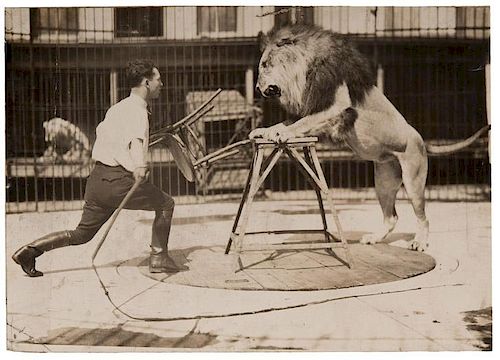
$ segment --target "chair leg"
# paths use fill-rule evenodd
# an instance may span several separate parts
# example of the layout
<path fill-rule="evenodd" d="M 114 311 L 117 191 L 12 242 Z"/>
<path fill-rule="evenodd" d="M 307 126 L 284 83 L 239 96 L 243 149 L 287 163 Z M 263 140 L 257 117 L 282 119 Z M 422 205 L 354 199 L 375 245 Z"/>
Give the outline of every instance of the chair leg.
<path fill-rule="evenodd" d="M 241 223 L 235 229 L 238 233 L 236 246 L 238 253 L 241 252 L 242 247 L 247 225 L 248 225 L 249 217 L 254 197 L 258 189 L 257 185 L 259 181 L 260 176 L 260 172 L 263 160 L 263 149 L 258 148 L 254 157 L 254 163 L 252 169 L 250 184 L 246 201 L 241 212 Z"/>
<path fill-rule="evenodd" d="M 321 216 L 325 238 L 325 242 L 330 242 L 330 238 L 328 234 L 328 226 L 325 211 L 324 205 L 321 192 L 317 185 L 311 180 L 317 198 Z M 303 149 L 305 156 L 306 161 L 313 170 L 315 169 L 314 163 L 312 157 L 309 147 L 304 147 Z M 316 175 L 320 175 L 315 170 Z"/>
<path fill-rule="evenodd" d="M 246 183 L 245 188 L 239 206 L 233 225 L 230 238 L 229 239 L 226 246 L 225 253 L 226 254 L 228 254 L 231 248 L 232 244 L 232 238 L 233 234 L 235 234 L 238 227 L 238 224 L 241 217 L 242 211 L 247 200 L 250 188 L 253 170 L 253 161 L 246 181 Z"/>
<path fill-rule="evenodd" d="M 341 242 L 346 254 L 347 263 L 350 269 L 352 267 L 353 261 L 340 221 L 331 195 L 325 178 L 316 152 L 315 148 L 311 148 L 311 158 L 312 158 L 315 170 L 318 175 L 322 189 L 326 196 L 328 204 L 331 210 L 333 219 L 335 223 Z"/>

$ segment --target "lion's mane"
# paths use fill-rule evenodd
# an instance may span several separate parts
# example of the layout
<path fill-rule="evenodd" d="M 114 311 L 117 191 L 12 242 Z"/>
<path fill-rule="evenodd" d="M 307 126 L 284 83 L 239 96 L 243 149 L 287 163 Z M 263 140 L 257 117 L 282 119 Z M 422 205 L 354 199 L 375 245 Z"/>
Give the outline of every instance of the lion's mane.
<path fill-rule="evenodd" d="M 282 100 L 282 104 L 288 111 L 304 116 L 323 111 L 330 107 L 334 103 L 336 90 L 344 81 L 347 85 L 353 106 L 362 103 L 368 90 L 372 88 L 375 79 L 369 62 L 347 39 L 330 31 L 324 30 L 316 26 L 304 25 L 294 25 L 289 27 L 273 30 L 268 34 L 267 46 L 277 47 L 273 52 L 275 56 L 279 56 L 279 48 L 285 45 L 295 47 L 287 50 L 293 52 L 294 64 L 287 64 L 291 67 L 296 66 L 306 68 L 300 69 L 306 80 L 298 82 L 303 91 L 293 91 L 291 96 Z M 297 87 L 296 83 L 287 86 Z M 292 57 L 286 56 L 285 61 Z"/>

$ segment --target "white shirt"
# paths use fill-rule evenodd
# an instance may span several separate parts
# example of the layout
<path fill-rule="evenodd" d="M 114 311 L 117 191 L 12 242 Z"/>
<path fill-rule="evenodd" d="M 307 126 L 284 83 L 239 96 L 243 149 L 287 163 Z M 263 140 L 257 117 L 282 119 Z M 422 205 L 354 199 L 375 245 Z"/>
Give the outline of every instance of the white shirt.
<path fill-rule="evenodd" d="M 135 168 L 145 166 L 148 147 L 149 126 L 147 106 L 146 101 L 139 96 L 132 93 L 126 98 L 109 108 L 104 119 L 96 128 L 96 141 L 93 148 L 92 154 L 92 158 L 105 164 L 111 166 L 116 166 L 120 165 L 129 171 L 133 172 Z M 130 153 L 130 142 L 135 139 L 141 139 L 143 142 L 143 160 L 141 164 L 134 163 Z"/>

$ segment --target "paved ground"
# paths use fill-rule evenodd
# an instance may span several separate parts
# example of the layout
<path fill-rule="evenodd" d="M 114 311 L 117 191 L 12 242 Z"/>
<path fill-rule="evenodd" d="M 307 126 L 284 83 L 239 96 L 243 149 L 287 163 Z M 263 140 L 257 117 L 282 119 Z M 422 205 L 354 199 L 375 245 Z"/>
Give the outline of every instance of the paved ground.
<path fill-rule="evenodd" d="M 82 246 L 55 250 L 38 258 L 38 268 L 45 272 L 45 277 L 28 279 L 8 257 L 7 262 L 7 336 L 9 349 L 25 351 L 236 351 L 269 350 L 345 351 L 476 350 L 487 349 L 491 344 L 491 203 L 428 203 L 427 210 L 431 223 L 429 255 L 433 256 L 437 265 L 432 271 L 412 278 L 380 284 L 332 290 L 308 291 L 246 291 L 196 287 L 157 281 L 144 275 L 137 266 L 147 255 L 152 213 L 123 211 L 96 259 L 99 273 L 108 287 L 111 299 L 123 311 L 133 316 L 169 318 L 169 321 L 142 321 L 128 318 L 114 308 L 104 294 L 91 267 L 91 258 L 98 240 Z M 177 206 L 170 248 L 213 247 L 225 245 L 237 207 L 236 203 Z M 20 214 L 6 216 L 6 254 L 9 258 L 17 247 L 51 231 L 74 227 L 79 220 L 80 211 Z M 320 226 L 319 215 L 309 213 L 314 203 L 309 201 L 283 202 L 257 202 L 251 227 L 295 228 Z M 381 217 L 377 203 L 355 204 L 338 204 L 341 222 L 354 242 L 375 227 Z M 414 223 L 410 204 L 402 202 L 398 207 L 400 222 L 388 242 L 401 247 L 413 235 Z"/>

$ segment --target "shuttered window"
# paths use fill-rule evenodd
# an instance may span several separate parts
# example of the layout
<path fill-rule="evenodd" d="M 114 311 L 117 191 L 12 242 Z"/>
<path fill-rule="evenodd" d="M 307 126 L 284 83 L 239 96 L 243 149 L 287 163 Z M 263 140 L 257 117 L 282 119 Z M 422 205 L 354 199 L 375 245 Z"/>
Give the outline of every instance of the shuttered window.
<path fill-rule="evenodd" d="M 34 8 L 30 10 L 30 14 L 31 34 L 35 37 L 46 34 L 52 35 L 67 34 L 76 34 L 78 30 L 78 8 Z"/>

